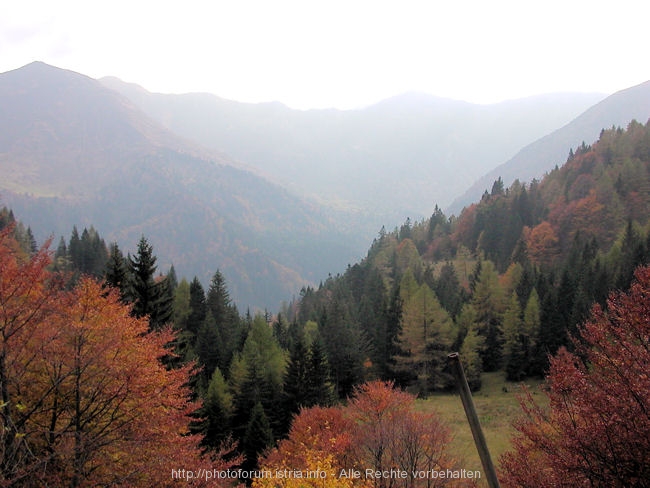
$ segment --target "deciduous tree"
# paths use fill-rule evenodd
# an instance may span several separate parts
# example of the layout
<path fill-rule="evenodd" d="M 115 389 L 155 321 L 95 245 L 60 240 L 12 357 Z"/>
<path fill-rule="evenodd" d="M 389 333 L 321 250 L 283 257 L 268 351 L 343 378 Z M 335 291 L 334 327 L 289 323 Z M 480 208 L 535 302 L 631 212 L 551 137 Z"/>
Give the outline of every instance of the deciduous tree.
<path fill-rule="evenodd" d="M 110 485 L 167 486 L 173 483 L 169 467 L 205 462 L 210 467 L 226 467 L 218 453 L 213 461 L 202 460 L 197 448 L 200 437 L 188 435 L 189 414 L 199 406 L 189 400 L 188 380 L 191 364 L 170 371 L 159 360 L 170 352 L 165 347 L 174 337 L 170 328 L 148 333 L 148 321 L 131 317 L 129 307 L 121 303 L 117 290 L 107 290 L 90 278 L 82 278 L 74 289 L 66 292 L 52 285 L 57 281 L 45 270 L 50 258 L 44 248 L 29 258 L 23 257 L 5 231 L 0 236 L 0 387 L 1 401 L 0 484 L 14 486 L 91 486 Z"/>
<path fill-rule="evenodd" d="M 347 406 L 303 409 L 293 422 L 288 438 L 282 441 L 260 461 L 260 468 L 274 472 L 278 470 L 325 471 L 327 477 L 308 480 L 283 479 L 261 480 L 254 482 L 255 487 L 336 487 L 400 487 L 439 486 L 447 484 L 450 480 L 415 479 L 412 471 L 439 469 L 455 469 L 457 462 L 446 453 L 446 446 L 450 439 L 449 429 L 443 425 L 435 415 L 423 413 L 416 409 L 414 396 L 394 388 L 392 383 L 376 381 L 358 386 Z M 365 476 L 367 470 L 385 470 L 398 469 L 408 472 L 404 479 L 393 476 L 374 477 Z M 341 470 L 355 469 L 364 474 L 358 478 L 348 478 L 340 476 Z"/>
<path fill-rule="evenodd" d="M 589 320 L 579 328 L 580 337 L 573 341 L 577 352 L 571 353 L 562 347 L 550 363 L 549 384 L 550 410 L 545 410 L 537 405 L 530 394 L 522 401 L 525 417 L 516 425 L 519 433 L 513 440 L 514 450 L 502 457 L 503 477 L 507 485 L 530 487 L 599 486 L 618 487 L 647 486 L 650 479 L 650 463 L 647 456 L 650 450 L 650 357 L 650 267 L 637 269 L 635 282 L 628 293 L 617 292 L 610 295 L 606 310 L 595 304 Z"/>

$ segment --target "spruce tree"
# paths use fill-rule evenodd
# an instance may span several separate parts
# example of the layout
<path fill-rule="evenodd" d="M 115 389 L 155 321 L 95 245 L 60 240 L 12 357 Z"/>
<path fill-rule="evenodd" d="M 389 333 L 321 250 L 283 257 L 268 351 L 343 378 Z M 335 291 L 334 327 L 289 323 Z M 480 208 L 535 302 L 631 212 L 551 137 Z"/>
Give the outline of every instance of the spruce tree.
<path fill-rule="evenodd" d="M 330 369 L 326 355 L 325 349 L 319 336 L 316 337 L 309 347 L 308 356 L 306 390 L 306 404 L 312 406 L 316 405 L 323 406 L 329 406 L 333 404 L 335 400 L 335 394 L 333 385 L 330 378 Z"/>
<path fill-rule="evenodd" d="M 460 311 L 462 304 L 461 286 L 455 269 L 452 263 L 448 261 L 441 268 L 439 277 L 435 282 L 433 288 L 441 304 L 449 313 L 452 317 L 456 317 Z"/>
<path fill-rule="evenodd" d="M 388 306 L 385 311 L 385 321 L 386 325 L 383 350 L 385 355 L 384 364 L 385 364 L 384 379 L 395 379 L 400 384 L 404 384 L 395 377 L 396 373 L 395 366 L 396 362 L 395 358 L 400 355 L 399 338 L 401 327 L 403 311 L 403 301 L 401 297 L 400 289 L 400 285 L 395 285 L 391 293 Z"/>
<path fill-rule="evenodd" d="M 106 266 L 105 279 L 106 285 L 119 289 L 123 302 L 127 296 L 128 292 L 127 288 L 129 283 L 128 276 L 127 264 L 123 255 L 117 243 L 112 243 L 109 248 L 109 257 Z"/>
<path fill-rule="evenodd" d="M 207 311 L 206 298 L 204 290 L 196 275 L 190 284 L 189 293 L 189 314 L 186 322 L 183 326 L 191 335 L 196 336 L 196 335 L 206 319 Z"/>
<path fill-rule="evenodd" d="M 28 226 L 26 232 L 26 236 L 27 246 L 31 255 L 35 254 L 38 250 L 38 248 L 36 240 L 32 232 L 31 227 Z"/>
<path fill-rule="evenodd" d="M 212 374 L 209 385 L 206 392 L 202 408 L 197 412 L 197 416 L 202 420 L 192 425 L 192 431 L 204 435 L 200 445 L 207 451 L 217 451 L 224 441 L 228 439 L 231 434 L 231 426 L 233 407 L 233 400 L 227 384 L 220 370 L 217 367 Z"/>
<path fill-rule="evenodd" d="M 308 385 L 310 380 L 309 373 L 308 351 L 305 345 L 303 337 L 300 335 L 295 338 L 291 348 L 287 367 L 284 376 L 282 392 L 283 415 L 281 431 L 284 433 L 288 432 L 293 416 L 298 413 L 301 407 L 308 407 L 312 406 Z"/>
<path fill-rule="evenodd" d="M 68 247 L 68 253 L 70 262 L 75 270 L 80 269 L 82 260 L 83 260 L 82 253 L 81 244 L 81 240 L 76 226 L 73 226 L 72 232 Z"/>
<path fill-rule="evenodd" d="M 263 407 L 261 403 L 257 402 L 252 409 L 250 415 L 250 419 L 246 427 L 245 433 L 242 440 L 242 448 L 246 459 L 242 467 L 247 470 L 254 470 L 257 466 L 257 458 L 264 450 L 273 444 L 273 435 L 270 424 Z"/>
<path fill-rule="evenodd" d="M 135 257 L 128 256 L 127 260 L 130 281 L 127 296 L 128 300 L 133 303 L 132 314 L 136 317 L 149 316 L 150 328 L 157 328 L 170 321 L 172 317 L 172 297 L 167 279 L 163 278 L 157 283 L 154 279 L 154 274 L 156 270 L 156 257 L 153 253 L 153 248 L 143 235 L 139 242 Z"/>
<path fill-rule="evenodd" d="M 218 368 L 220 353 L 221 349 L 220 340 L 214 319 L 210 312 L 206 317 L 196 336 L 194 349 L 198 357 L 199 365 L 203 367 L 202 375 L 206 381 L 210 378 L 211 372 Z"/>
<path fill-rule="evenodd" d="M 234 353 L 241 348 L 244 340 L 240 319 L 236 306 L 232 304 L 231 300 L 224 276 L 220 271 L 216 271 L 211 281 L 206 298 L 207 311 L 213 315 L 220 338 L 220 342 L 222 349 L 219 362 L 219 366 L 223 371 L 228 371 Z M 250 321 L 252 324 L 252 317 Z"/>

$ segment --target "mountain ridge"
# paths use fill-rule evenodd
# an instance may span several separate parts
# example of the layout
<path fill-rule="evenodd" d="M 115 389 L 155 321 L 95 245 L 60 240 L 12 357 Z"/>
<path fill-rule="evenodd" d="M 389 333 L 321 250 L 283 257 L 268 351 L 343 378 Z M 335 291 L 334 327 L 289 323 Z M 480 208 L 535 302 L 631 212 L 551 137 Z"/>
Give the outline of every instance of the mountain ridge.
<path fill-rule="evenodd" d="M 332 270 L 341 269 L 360 252 L 350 235 L 340 231 L 333 223 L 333 212 L 297 197 L 213 151 L 176 135 L 155 122 L 124 97 L 86 76 L 40 63 L 32 63 L 24 68 L 0 75 L 0 105 L 6 108 L 0 120 L 0 162 L 5 173 L 0 185 L 2 203 L 11 206 L 20 219 L 44 233 L 66 236 L 72 228 L 93 225 L 110 241 L 117 240 L 122 248 L 134 248 L 141 235 L 146 235 L 156 250 L 162 273 L 173 263 L 180 276 L 198 276 L 205 284 L 218 268 L 225 274 L 238 305 L 259 308 L 275 306 L 306 284 L 317 280 Z"/>
<path fill-rule="evenodd" d="M 505 185 L 509 186 L 514 180 L 527 181 L 540 177 L 546 172 L 552 170 L 554 166 L 563 164 L 570 150 L 582 141 L 596 140 L 600 131 L 615 126 L 626 126 L 632 119 L 645 123 L 650 117 L 650 80 L 646 82 L 618 91 L 591 107 L 567 124 L 524 147 L 510 159 L 495 168 L 480 178 L 451 204 L 447 209 L 447 213 L 457 213 L 465 206 L 480 198 L 484 190 L 488 189 L 497 178 L 501 177 Z"/>
<path fill-rule="evenodd" d="M 294 110 L 279 103 L 246 104 L 203 93 L 171 94 L 151 93 L 138 85 L 112 78 L 99 80 L 126 96 L 150 116 L 174 132 L 197 141 L 206 147 L 216 148 L 233 158 L 256 168 L 266 177 L 304 196 L 361 212 L 372 222 L 371 229 L 403 221 L 408 216 L 417 219 L 427 216 L 435 204 L 447 205 L 481 174 L 512 155 L 523 146 L 574 117 L 605 95 L 590 94 L 573 97 L 548 95 L 561 101 L 550 111 L 548 99 L 536 102 L 534 98 L 485 106 L 413 92 L 399 95 L 363 108 L 343 111 L 334 109 Z"/>

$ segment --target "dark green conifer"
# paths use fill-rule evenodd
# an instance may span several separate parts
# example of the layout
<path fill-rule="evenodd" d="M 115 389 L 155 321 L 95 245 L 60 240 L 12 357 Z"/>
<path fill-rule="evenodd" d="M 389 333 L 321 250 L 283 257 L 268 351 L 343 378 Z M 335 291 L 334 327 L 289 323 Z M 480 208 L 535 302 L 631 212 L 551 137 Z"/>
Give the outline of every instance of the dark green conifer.
<path fill-rule="evenodd" d="M 283 378 L 282 399 L 282 433 L 288 432 L 293 416 L 298 413 L 301 407 L 309 407 L 313 405 L 309 386 L 310 376 L 308 356 L 308 352 L 301 334 L 293 340 L 287 367 Z"/>
<path fill-rule="evenodd" d="M 156 282 L 154 276 L 156 269 L 156 257 L 153 253 L 153 248 L 144 236 L 139 241 L 137 252 L 134 257 L 128 256 L 127 260 L 130 282 L 127 296 L 129 301 L 133 303 L 132 313 L 136 317 L 149 316 L 150 329 L 158 328 L 171 320 L 173 313 L 173 298 L 169 290 L 169 285 L 167 279 L 163 277 Z"/>
<path fill-rule="evenodd" d="M 273 436 L 270 424 L 263 407 L 261 403 L 257 402 L 251 410 L 250 419 L 246 427 L 245 433 L 242 442 L 242 448 L 246 459 L 243 465 L 243 469 L 252 470 L 257 467 L 257 458 L 262 452 L 273 444 Z"/>
<path fill-rule="evenodd" d="M 202 408 L 196 414 L 201 420 L 192 424 L 192 432 L 203 434 L 203 439 L 200 445 L 207 451 L 215 451 L 219 449 L 223 442 L 227 440 L 231 434 L 232 408 L 232 395 L 228 392 L 229 388 L 223 376 L 218 368 L 213 373 L 207 390 Z"/>
<path fill-rule="evenodd" d="M 317 336 L 309 347 L 307 368 L 306 397 L 306 404 L 312 406 L 316 405 L 325 406 L 329 406 L 333 404 L 336 398 L 332 382 L 330 376 L 330 369 L 325 350 L 320 336 Z"/>
<path fill-rule="evenodd" d="M 203 287 L 197 277 L 195 276 L 190 285 L 189 291 L 190 295 L 189 300 L 189 314 L 187 318 L 187 321 L 183 326 L 188 332 L 194 336 L 196 335 L 206 319 L 207 313 L 206 297 Z"/>
<path fill-rule="evenodd" d="M 217 330 L 216 323 L 211 313 L 208 313 L 196 336 L 194 349 L 198 357 L 199 365 L 203 367 L 202 374 L 206 381 L 209 380 L 211 372 L 218 368 L 220 353 L 222 349 L 220 342 L 220 338 Z"/>
<path fill-rule="evenodd" d="M 117 243 L 111 243 L 109 251 L 109 258 L 106 266 L 105 281 L 107 285 L 118 289 L 123 300 L 125 300 L 128 292 L 128 283 L 129 285 L 127 263 Z"/>

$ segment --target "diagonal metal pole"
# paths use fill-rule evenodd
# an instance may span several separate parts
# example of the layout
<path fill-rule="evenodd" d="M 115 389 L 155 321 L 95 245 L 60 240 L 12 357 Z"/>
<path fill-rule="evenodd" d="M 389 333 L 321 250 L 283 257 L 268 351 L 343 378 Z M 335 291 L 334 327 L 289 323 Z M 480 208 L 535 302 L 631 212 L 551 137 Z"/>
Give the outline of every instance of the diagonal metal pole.
<path fill-rule="evenodd" d="M 496 473 L 478 417 L 462 365 L 460 361 L 459 353 L 455 352 L 448 355 L 448 363 L 457 383 L 463 406 L 465 411 L 484 471 L 485 471 L 489 488 L 500 488 L 500 486 Z"/>

